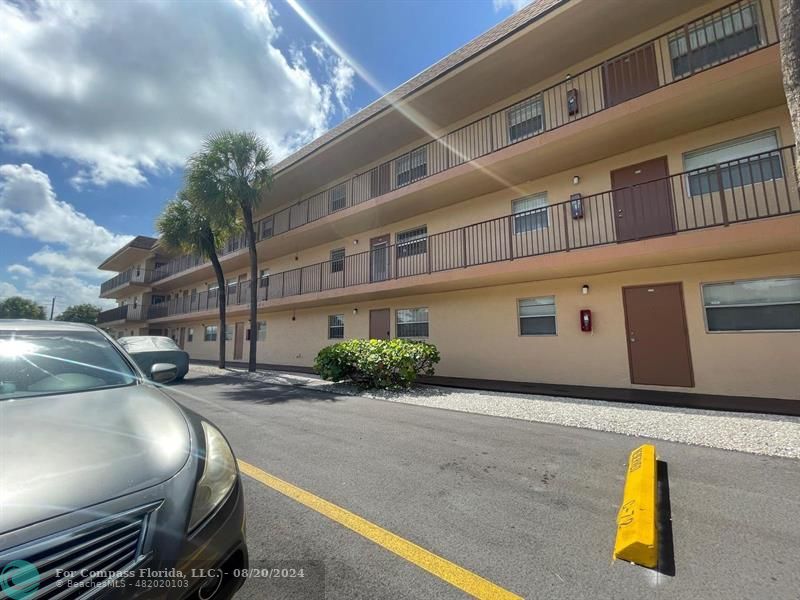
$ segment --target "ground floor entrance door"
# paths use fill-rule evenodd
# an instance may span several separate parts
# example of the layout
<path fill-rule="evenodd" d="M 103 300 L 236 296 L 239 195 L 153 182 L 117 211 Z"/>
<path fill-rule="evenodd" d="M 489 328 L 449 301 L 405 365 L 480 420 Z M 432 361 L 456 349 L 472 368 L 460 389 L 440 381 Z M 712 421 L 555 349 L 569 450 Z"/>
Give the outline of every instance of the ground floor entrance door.
<path fill-rule="evenodd" d="M 180 348 L 182 349 L 184 348 L 185 340 L 186 328 L 181 326 L 179 334 L 179 341 L 178 343 Z"/>
<path fill-rule="evenodd" d="M 244 334 L 244 322 L 235 322 L 234 343 L 234 347 L 233 360 L 242 360 L 243 356 Z M 221 334 L 224 335 L 224 332 Z"/>
<path fill-rule="evenodd" d="M 666 156 L 632 165 L 611 172 L 612 194 L 614 207 L 617 241 L 624 241 L 668 234 L 675 232 L 673 213 L 673 207 L 668 168 Z"/>
<path fill-rule="evenodd" d="M 391 335 L 390 310 L 389 308 L 384 309 L 370 310 L 369 317 L 369 335 L 370 339 L 390 339 Z"/>
<path fill-rule="evenodd" d="M 678 283 L 623 287 L 623 297 L 631 382 L 635 384 L 694 387 L 693 374 L 688 333 L 683 300 L 682 285 Z"/>

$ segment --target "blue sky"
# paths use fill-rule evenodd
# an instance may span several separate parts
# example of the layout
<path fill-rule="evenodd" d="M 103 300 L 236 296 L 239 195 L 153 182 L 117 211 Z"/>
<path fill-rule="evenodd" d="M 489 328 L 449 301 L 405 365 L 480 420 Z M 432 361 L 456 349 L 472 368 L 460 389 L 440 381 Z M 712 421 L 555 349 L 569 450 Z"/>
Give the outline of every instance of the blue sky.
<path fill-rule="evenodd" d="M 131 3 L 51 2 L 47 0 L 29 4 L 0 0 L 0 298 L 17 293 L 42 301 L 56 295 L 56 312 L 75 302 L 97 301 L 99 283 L 112 275 L 94 269 L 99 260 L 134 234 L 152 234 L 159 209 L 180 188 L 182 161 L 207 133 L 219 128 L 254 129 L 269 141 L 279 156 L 292 151 L 380 96 L 302 20 L 287 0 L 233 0 L 208 3 L 149 2 Z M 390 90 L 513 13 L 525 0 L 299 0 L 301 5 L 385 92 Z"/>

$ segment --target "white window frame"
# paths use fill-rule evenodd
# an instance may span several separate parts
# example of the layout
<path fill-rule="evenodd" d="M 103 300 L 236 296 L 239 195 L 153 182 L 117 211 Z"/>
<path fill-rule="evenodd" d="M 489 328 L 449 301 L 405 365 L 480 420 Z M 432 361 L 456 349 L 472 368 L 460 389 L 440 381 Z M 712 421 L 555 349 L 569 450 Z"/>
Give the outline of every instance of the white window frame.
<path fill-rule="evenodd" d="M 344 339 L 345 331 L 344 314 L 335 314 L 333 315 L 328 315 L 328 339 Z M 333 329 L 340 330 L 341 335 L 333 335 Z M 338 323 L 334 321 L 338 319 Z"/>
<path fill-rule="evenodd" d="M 346 208 L 347 200 L 347 183 L 343 182 L 331 188 L 328 193 L 328 214 L 333 213 Z"/>
<path fill-rule="evenodd" d="M 542 133 L 545 127 L 545 119 L 543 98 L 541 94 L 521 102 L 506 110 L 506 121 L 509 143 L 513 143 L 533 137 Z M 537 118 L 541 118 L 539 127 L 530 132 L 522 134 L 514 134 L 514 128 L 523 124 L 529 121 L 533 121 Z"/>
<path fill-rule="evenodd" d="M 519 198 L 512 201 L 512 213 L 514 221 L 514 234 L 521 235 L 533 231 L 537 231 L 549 228 L 549 210 L 548 195 L 546 191 Z M 527 227 L 527 219 L 535 216 L 536 222 L 534 227 Z M 535 205 L 533 208 L 519 209 L 520 206 L 524 206 L 529 203 Z M 543 220 L 544 224 L 538 223 L 539 219 Z"/>
<path fill-rule="evenodd" d="M 738 7 L 725 10 L 721 10 L 701 18 L 676 31 L 672 32 L 668 37 L 668 48 L 671 72 L 674 79 L 680 79 L 691 75 L 699 70 L 703 70 L 716 64 L 721 64 L 744 53 L 742 52 L 731 54 L 717 60 L 699 65 L 692 64 L 691 53 L 710 46 L 753 27 L 755 27 L 759 39 L 755 47 L 760 47 L 764 45 L 764 30 L 761 20 L 757 1 L 747 4 L 742 3 Z M 684 56 L 690 56 L 687 60 L 688 71 L 676 73 L 674 59 Z M 687 47 L 686 40 L 687 32 L 691 49 Z"/>
<path fill-rule="evenodd" d="M 556 299 L 555 295 L 540 296 L 521 298 L 517 299 L 517 329 L 519 337 L 552 337 L 558 335 L 558 325 Z M 523 319 L 541 319 L 543 318 L 552 319 L 554 325 L 553 332 L 541 333 L 523 333 L 522 322 Z M 545 299 L 551 299 L 552 303 L 541 303 L 537 306 L 552 306 L 553 310 L 552 315 L 531 315 L 525 316 L 521 315 L 522 303 L 528 301 L 544 300 Z"/>
<path fill-rule="evenodd" d="M 218 340 L 218 325 L 209 325 L 204 327 L 204 342 L 214 342 Z"/>
<path fill-rule="evenodd" d="M 693 193 L 692 189 L 691 176 L 716 173 L 716 165 L 738 164 L 744 157 L 756 155 L 769 155 L 777 157 L 780 163 L 780 173 L 775 177 L 762 180 L 767 181 L 779 180 L 784 177 L 785 166 L 780 151 L 780 141 L 778 129 L 770 129 L 760 132 L 727 140 L 683 153 L 682 158 L 686 190 L 690 197 L 701 196 L 711 193 L 719 193 L 719 190 L 708 192 Z M 734 186 L 723 186 L 723 190 L 738 188 L 749 185 L 755 185 L 761 181 L 754 183 L 747 183 Z M 742 152 L 734 150 L 748 145 L 751 146 Z M 711 157 L 704 160 L 704 156 Z"/>
<path fill-rule="evenodd" d="M 397 258 L 403 258 L 427 253 L 428 237 L 427 225 L 423 225 L 412 228 L 396 233 L 395 239 Z"/>
<path fill-rule="evenodd" d="M 194 328 L 192 327 L 188 327 L 187 330 L 187 336 L 186 340 L 188 344 L 189 343 L 193 342 L 194 332 Z"/>
<path fill-rule="evenodd" d="M 755 302 L 747 304 L 729 304 L 725 305 L 721 304 L 711 305 L 707 302 L 705 292 L 706 289 L 714 286 L 736 284 L 745 284 L 750 282 L 769 281 L 792 280 L 800 281 L 800 275 L 789 275 L 785 276 L 781 276 L 741 279 L 722 281 L 706 282 L 700 283 L 700 299 L 702 304 L 705 329 L 706 333 L 713 334 L 733 334 L 798 332 L 800 329 L 795 328 L 779 329 L 711 329 L 708 320 L 708 310 L 717 307 L 724 307 L 729 306 L 733 307 L 762 306 L 773 306 L 793 304 L 800 304 L 800 297 L 797 301 L 792 300 L 784 302 Z"/>
<path fill-rule="evenodd" d="M 395 179 L 396 187 L 402 187 L 418 180 L 424 178 L 428 175 L 428 166 L 427 145 L 411 151 L 395 160 Z M 414 177 L 415 169 L 423 172 Z M 403 177 L 407 173 L 407 180 Z"/>
<path fill-rule="evenodd" d="M 395 310 L 395 333 L 397 338 L 406 339 L 426 339 L 430 337 L 430 315 L 428 307 L 414 307 L 410 308 L 400 308 Z M 417 325 L 423 323 L 426 325 L 427 331 L 426 335 L 400 335 L 400 325 Z M 408 311 L 424 311 L 425 316 L 425 320 L 406 321 L 406 322 L 400 324 L 400 314 Z"/>
<path fill-rule="evenodd" d="M 340 248 L 335 248 L 330 251 L 330 273 L 340 273 L 344 272 L 346 254 L 346 250 L 345 246 Z M 338 253 L 341 255 L 337 257 Z"/>

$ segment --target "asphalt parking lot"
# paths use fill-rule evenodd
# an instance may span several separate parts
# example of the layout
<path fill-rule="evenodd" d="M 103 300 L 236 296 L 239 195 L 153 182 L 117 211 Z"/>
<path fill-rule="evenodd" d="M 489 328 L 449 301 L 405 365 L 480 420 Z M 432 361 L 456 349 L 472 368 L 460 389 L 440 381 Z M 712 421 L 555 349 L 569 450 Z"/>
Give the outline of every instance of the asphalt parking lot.
<path fill-rule="evenodd" d="M 236 598 L 464 598 L 469 594 L 501 598 L 800 598 L 800 461 L 656 441 L 657 452 L 668 468 L 673 548 L 661 573 L 610 560 L 628 452 L 646 440 L 616 434 L 386 402 L 245 380 L 234 376 L 190 376 L 172 389 L 175 399 L 215 422 L 226 434 L 240 459 L 264 475 L 263 481 L 245 474 L 247 522 L 251 566 L 305 567 L 312 577 L 276 582 L 250 579 Z"/>

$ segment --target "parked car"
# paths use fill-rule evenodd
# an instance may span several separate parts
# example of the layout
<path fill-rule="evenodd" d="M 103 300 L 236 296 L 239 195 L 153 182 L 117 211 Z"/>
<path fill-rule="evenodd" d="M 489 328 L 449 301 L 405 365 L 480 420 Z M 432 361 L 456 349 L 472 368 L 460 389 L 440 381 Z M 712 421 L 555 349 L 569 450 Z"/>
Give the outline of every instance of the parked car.
<path fill-rule="evenodd" d="M 182 380 L 188 372 L 189 366 L 189 354 L 181 349 L 172 338 L 161 336 L 132 336 L 119 338 L 118 342 L 136 362 L 143 372 L 149 373 L 152 366 L 157 363 L 169 363 L 177 366 L 177 380 Z"/>
<path fill-rule="evenodd" d="M 175 364 L 157 363 L 151 365 L 148 378 L 115 340 L 91 325 L 48 321 L 0 320 L 0 562 L 0 598 L 82 598 L 90 592 L 104 593 L 103 598 L 229 598 L 243 583 L 241 569 L 248 568 L 242 485 L 235 457 L 223 434 L 212 423 L 177 403 L 160 384 L 177 376 Z"/>

